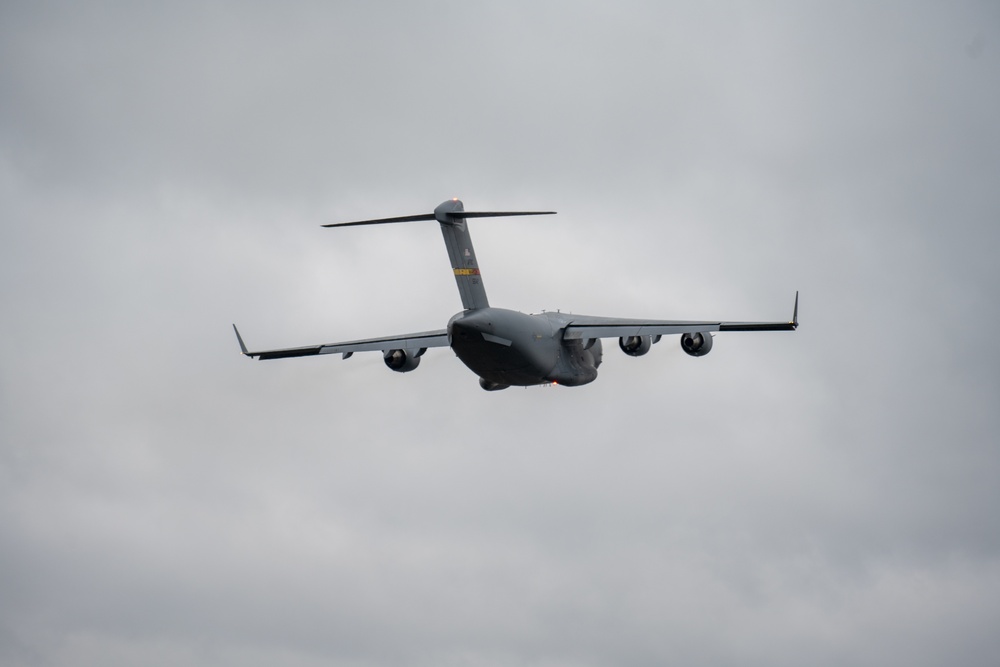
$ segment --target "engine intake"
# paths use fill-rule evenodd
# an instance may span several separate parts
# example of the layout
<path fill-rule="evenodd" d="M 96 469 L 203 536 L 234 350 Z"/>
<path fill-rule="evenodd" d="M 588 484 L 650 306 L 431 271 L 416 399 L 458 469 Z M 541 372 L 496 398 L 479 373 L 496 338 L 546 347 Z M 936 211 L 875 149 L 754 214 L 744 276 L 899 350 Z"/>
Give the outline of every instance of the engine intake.
<path fill-rule="evenodd" d="M 646 354 L 650 349 L 652 342 L 650 336 L 629 336 L 619 338 L 619 345 L 622 351 L 630 356 L 637 357 Z"/>
<path fill-rule="evenodd" d="M 420 356 L 425 352 L 426 348 L 422 348 L 418 351 L 397 349 L 386 351 L 383 356 L 386 366 L 393 371 L 403 373 L 411 371 L 417 368 L 420 362 Z"/>
<path fill-rule="evenodd" d="M 687 333 L 682 335 L 680 340 L 683 351 L 691 356 L 698 357 L 706 355 L 712 350 L 713 337 L 708 332 L 697 332 L 695 333 Z"/>

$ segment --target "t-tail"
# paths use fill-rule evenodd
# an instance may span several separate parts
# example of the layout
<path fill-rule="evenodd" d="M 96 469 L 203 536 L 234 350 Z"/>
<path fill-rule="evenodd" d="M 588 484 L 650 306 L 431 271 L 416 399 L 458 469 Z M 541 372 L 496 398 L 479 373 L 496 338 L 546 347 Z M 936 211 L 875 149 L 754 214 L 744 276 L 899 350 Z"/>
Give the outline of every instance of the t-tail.
<path fill-rule="evenodd" d="M 435 209 L 434 216 L 439 222 L 464 309 L 469 310 L 488 308 L 489 304 L 472 241 L 465 219 L 458 214 L 465 213 L 463 204 L 458 198 L 443 202 Z"/>
<path fill-rule="evenodd" d="M 435 220 L 439 222 L 464 309 L 469 310 L 488 308 L 489 304 L 478 263 L 466 220 L 469 218 L 544 215 L 554 214 L 554 211 L 534 212 L 475 212 L 465 211 L 463 203 L 456 198 L 443 202 L 432 213 L 323 225 L 325 227 L 338 227 L 429 220 Z"/>

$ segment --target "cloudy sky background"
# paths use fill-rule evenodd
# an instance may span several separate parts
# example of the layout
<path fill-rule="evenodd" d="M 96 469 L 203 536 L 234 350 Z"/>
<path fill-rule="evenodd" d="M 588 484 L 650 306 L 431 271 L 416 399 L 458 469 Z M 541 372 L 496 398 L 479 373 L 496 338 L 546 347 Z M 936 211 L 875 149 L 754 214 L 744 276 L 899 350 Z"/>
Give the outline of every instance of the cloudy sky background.
<path fill-rule="evenodd" d="M 2 3 L 0 22 L 0 665 L 659 665 L 993 665 L 1000 648 L 1000 361 L 995 336 L 1000 320 L 1000 10 L 995 3 L 190 3 Z M 707 358 L 688 358 L 671 337 L 637 360 L 608 340 L 600 379 L 587 387 L 514 389 L 489 394 L 448 350 L 430 350 L 416 373 L 391 374 L 376 354 L 254 363 L 240 356 L 230 323 L 236 321 L 251 347 L 281 347 L 440 328 L 461 305 L 435 225 L 325 230 L 320 223 L 425 212 L 454 195 L 470 209 L 555 209 L 555 218 L 477 221 L 471 227 L 492 304 L 532 312 L 548 309 L 627 317 L 785 320 L 800 289 L 802 326 L 797 333 L 720 334 Z"/>

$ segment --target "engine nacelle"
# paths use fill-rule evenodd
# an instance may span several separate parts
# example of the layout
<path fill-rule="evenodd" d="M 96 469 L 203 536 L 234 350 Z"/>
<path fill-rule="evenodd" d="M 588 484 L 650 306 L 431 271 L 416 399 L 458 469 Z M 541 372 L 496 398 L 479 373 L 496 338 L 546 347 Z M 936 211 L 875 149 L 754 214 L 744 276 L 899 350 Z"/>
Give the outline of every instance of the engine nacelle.
<path fill-rule="evenodd" d="M 696 332 L 694 333 L 687 333 L 682 335 L 680 340 L 683 351 L 691 356 L 698 357 L 708 354 L 712 350 L 713 337 L 707 332 Z"/>
<path fill-rule="evenodd" d="M 405 373 L 413 370 L 417 368 L 420 362 L 420 356 L 424 353 L 425 348 L 416 351 L 399 349 L 389 350 L 384 353 L 384 361 L 387 367 L 396 372 Z"/>
<path fill-rule="evenodd" d="M 619 345 L 622 351 L 631 356 L 636 357 L 646 354 L 650 349 L 652 342 L 650 336 L 629 336 L 619 338 Z"/>
<path fill-rule="evenodd" d="M 505 389 L 509 387 L 510 385 L 490 381 L 484 378 L 480 377 L 479 381 L 481 388 L 487 391 L 497 391 Z"/>

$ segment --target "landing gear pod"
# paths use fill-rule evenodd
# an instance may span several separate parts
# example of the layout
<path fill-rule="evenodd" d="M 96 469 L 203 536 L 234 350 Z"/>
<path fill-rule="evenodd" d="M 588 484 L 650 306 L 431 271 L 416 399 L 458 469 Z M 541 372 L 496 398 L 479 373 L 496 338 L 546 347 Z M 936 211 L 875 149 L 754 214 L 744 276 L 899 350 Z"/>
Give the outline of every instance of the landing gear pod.
<path fill-rule="evenodd" d="M 481 377 L 480 376 L 479 383 L 481 388 L 487 391 L 497 391 L 505 389 L 509 387 L 510 385 L 494 382 Z"/>

